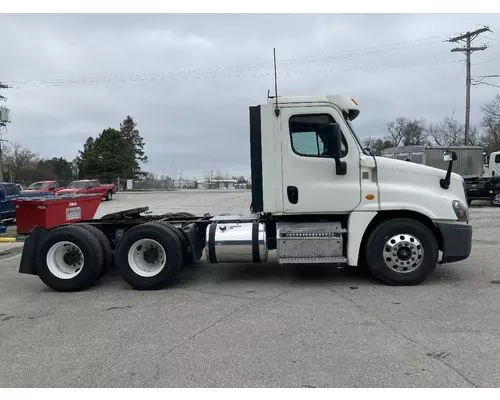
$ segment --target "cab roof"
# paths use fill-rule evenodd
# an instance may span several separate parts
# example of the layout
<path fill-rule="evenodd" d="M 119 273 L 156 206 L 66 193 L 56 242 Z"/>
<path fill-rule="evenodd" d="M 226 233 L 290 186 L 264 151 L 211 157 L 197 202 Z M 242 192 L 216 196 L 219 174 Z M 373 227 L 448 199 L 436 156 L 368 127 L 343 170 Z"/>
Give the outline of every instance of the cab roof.
<path fill-rule="evenodd" d="M 282 97 L 278 96 L 278 104 L 290 104 L 313 103 L 326 103 L 335 105 L 348 114 L 351 120 L 355 119 L 360 113 L 360 109 L 356 101 L 348 96 L 344 95 L 322 95 L 320 96 L 294 96 Z M 276 102 L 276 98 L 271 98 L 268 100 L 268 104 L 273 104 Z"/>

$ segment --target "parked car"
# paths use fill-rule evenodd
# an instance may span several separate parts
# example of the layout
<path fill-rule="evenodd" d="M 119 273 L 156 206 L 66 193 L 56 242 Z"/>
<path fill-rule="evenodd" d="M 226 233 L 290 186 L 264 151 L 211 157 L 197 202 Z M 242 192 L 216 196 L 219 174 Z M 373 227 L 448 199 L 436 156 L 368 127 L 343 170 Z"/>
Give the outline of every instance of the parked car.
<path fill-rule="evenodd" d="M 0 220 L 7 220 L 15 218 L 15 206 L 11 202 L 12 199 L 20 197 L 21 193 L 18 187 L 15 183 L 4 182 L 0 182 Z"/>
<path fill-rule="evenodd" d="M 48 181 L 39 181 L 32 184 L 25 190 L 22 191 L 22 194 L 39 193 L 55 193 L 60 190 L 64 189 L 64 187 L 62 187 L 54 180 L 50 180 Z"/>
<path fill-rule="evenodd" d="M 71 194 L 100 194 L 108 201 L 112 200 L 113 196 L 116 192 L 116 185 L 112 184 L 102 184 L 97 180 L 80 180 L 72 182 L 64 189 L 57 191 L 56 195 Z"/>

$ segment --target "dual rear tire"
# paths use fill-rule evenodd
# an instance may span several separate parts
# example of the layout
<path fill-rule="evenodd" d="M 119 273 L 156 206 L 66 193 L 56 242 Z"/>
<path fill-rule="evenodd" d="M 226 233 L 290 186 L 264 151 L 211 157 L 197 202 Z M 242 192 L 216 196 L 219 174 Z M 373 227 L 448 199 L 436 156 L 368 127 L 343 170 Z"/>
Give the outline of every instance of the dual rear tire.
<path fill-rule="evenodd" d="M 127 231 L 119 243 L 116 250 L 116 264 L 124 280 L 135 289 L 145 290 L 158 289 L 170 284 L 180 271 L 185 262 L 185 254 L 183 245 L 180 238 L 181 232 L 173 226 L 165 222 L 150 222 L 133 227 Z"/>
<path fill-rule="evenodd" d="M 40 243 L 36 260 L 38 275 L 47 286 L 57 291 L 64 292 L 71 292 L 84 290 L 103 276 L 110 262 L 110 247 L 106 237 L 107 245 L 102 242 L 102 237 L 98 238 L 90 227 L 77 224 L 59 227 L 50 232 Z"/>

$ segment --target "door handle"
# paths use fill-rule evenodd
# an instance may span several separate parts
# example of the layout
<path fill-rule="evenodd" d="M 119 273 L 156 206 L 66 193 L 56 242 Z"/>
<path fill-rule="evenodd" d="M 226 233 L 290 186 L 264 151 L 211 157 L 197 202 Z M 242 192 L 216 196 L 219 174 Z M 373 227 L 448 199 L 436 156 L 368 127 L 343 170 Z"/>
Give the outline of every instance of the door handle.
<path fill-rule="evenodd" d="M 297 204 L 298 202 L 298 188 L 294 186 L 288 186 L 287 189 L 287 193 L 288 199 L 291 204 Z"/>

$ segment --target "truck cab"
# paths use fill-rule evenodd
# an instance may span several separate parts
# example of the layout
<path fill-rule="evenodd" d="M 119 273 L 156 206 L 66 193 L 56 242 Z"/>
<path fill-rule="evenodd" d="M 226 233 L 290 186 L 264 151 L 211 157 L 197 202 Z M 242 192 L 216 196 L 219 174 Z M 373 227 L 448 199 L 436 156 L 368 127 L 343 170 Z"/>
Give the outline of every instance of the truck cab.
<path fill-rule="evenodd" d="M 497 152 L 493 152 L 488 155 L 484 152 L 484 174 L 482 174 L 486 177 L 494 177 L 499 178 L 500 176 L 500 151 L 495 151 Z"/>
<path fill-rule="evenodd" d="M 427 252 L 439 258 L 439 262 L 449 262 L 465 259 L 470 255 L 472 230 L 470 224 L 463 178 L 455 173 L 414 163 L 374 156 L 362 146 L 352 122 L 361 113 L 357 102 L 346 96 L 328 95 L 312 97 L 286 97 L 269 100 L 267 104 L 250 107 L 250 128 L 252 191 L 252 211 L 271 217 L 283 226 L 301 221 L 305 230 L 307 224 L 316 226 L 309 233 L 318 240 L 309 246 L 320 246 L 323 230 L 322 223 L 338 224 L 336 231 L 344 235 L 343 250 L 337 254 L 330 253 L 325 262 L 332 258 L 344 259 L 350 265 L 372 263 L 372 258 L 377 260 L 375 269 L 382 270 L 385 263 L 391 273 L 383 274 L 386 281 L 411 281 L 410 274 L 420 264 L 413 262 L 425 256 L 415 249 L 423 249 L 428 237 L 433 236 Z M 321 258 L 305 254 L 309 251 L 305 246 L 302 254 L 297 253 L 297 260 L 314 259 L 319 263 Z M 401 257 L 400 249 L 410 250 L 412 257 Z M 277 231 L 276 240 L 279 255 L 280 236 Z M 439 255 L 433 254 L 436 246 Z M 406 245 L 419 242 L 418 246 Z"/>

